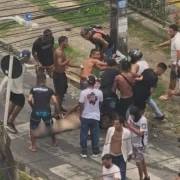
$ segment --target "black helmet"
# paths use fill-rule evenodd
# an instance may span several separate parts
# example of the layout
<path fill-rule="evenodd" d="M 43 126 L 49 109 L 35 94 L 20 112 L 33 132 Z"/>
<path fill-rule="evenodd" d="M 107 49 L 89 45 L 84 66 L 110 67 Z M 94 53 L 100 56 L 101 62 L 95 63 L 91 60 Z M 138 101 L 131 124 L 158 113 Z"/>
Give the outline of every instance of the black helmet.
<path fill-rule="evenodd" d="M 143 53 L 138 49 L 134 49 L 134 50 L 129 51 L 128 55 L 131 57 L 131 61 L 130 61 L 132 64 L 135 63 L 143 57 Z"/>

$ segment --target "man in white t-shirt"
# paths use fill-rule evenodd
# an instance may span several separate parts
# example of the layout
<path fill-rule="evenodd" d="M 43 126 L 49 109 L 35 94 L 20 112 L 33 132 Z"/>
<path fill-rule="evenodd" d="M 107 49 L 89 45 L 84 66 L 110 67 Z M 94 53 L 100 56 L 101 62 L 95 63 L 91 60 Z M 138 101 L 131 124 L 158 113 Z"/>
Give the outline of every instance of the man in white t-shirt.
<path fill-rule="evenodd" d="M 103 171 L 101 180 L 118 180 L 122 179 L 120 177 L 120 171 L 119 167 L 113 164 L 112 162 L 112 158 L 111 154 L 106 154 L 102 157 Z"/>
<path fill-rule="evenodd" d="M 102 91 L 98 90 L 99 89 L 94 88 L 96 81 L 94 76 L 90 76 L 87 78 L 88 88 L 82 91 L 81 90 L 79 102 L 80 104 L 80 113 L 81 125 L 80 140 L 80 144 L 82 149 L 81 156 L 83 157 L 87 157 L 87 147 L 88 131 L 90 128 L 91 134 L 92 144 L 93 156 L 96 157 L 100 155 L 99 146 L 99 131 L 100 111 L 100 105 L 103 101 L 103 96 Z"/>
<path fill-rule="evenodd" d="M 160 47 L 171 46 L 171 62 L 172 60 L 171 68 L 170 79 L 169 90 L 174 90 L 176 87 L 176 81 L 180 76 L 180 68 L 178 64 L 180 59 L 180 33 L 177 25 L 176 24 L 172 24 L 169 26 L 168 35 L 169 35 L 171 39 L 165 42 L 158 45 L 153 46 L 153 49 L 156 49 Z M 165 100 L 172 96 L 169 95 L 167 94 L 160 97 L 161 100 Z"/>
<path fill-rule="evenodd" d="M 139 108 L 138 108 L 134 106 L 130 109 L 130 114 L 129 121 L 130 122 L 125 124 L 127 128 L 131 131 L 132 138 L 133 156 L 132 156 L 135 161 L 139 171 L 140 180 L 144 180 L 150 180 L 150 177 L 148 175 L 144 155 L 146 147 L 148 143 L 148 126 L 146 117 L 142 116 Z M 143 179 L 143 177 L 143 172 L 145 176 L 145 178 Z"/>
<path fill-rule="evenodd" d="M 24 63 L 26 63 L 29 61 L 31 54 L 29 50 L 23 50 L 19 59 L 22 65 L 22 72 L 21 76 L 17 78 L 12 80 L 12 83 L 10 95 L 10 102 L 8 116 L 7 129 L 12 133 L 18 133 L 18 132 L 14 124 L 15 119 L 23 108 L 25 103 L 25 97 L 23 91 L 23 84 L 24 76 L 26 69 L 29 69 L 34 67 L 34 65 L 29 65 Z M 3 81 L 8 81 L 8 77 L 5 77 Z"/>

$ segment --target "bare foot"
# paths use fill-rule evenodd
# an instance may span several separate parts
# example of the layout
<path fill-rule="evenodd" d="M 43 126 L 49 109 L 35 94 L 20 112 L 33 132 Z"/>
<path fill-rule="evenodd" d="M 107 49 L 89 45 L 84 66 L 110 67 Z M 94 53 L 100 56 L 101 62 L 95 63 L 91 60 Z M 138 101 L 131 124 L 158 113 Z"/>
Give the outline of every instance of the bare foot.
<path fill-rule="evenodd" d="M 30 146 L 29 149 L 30 150 L 33 152 L 36 152 L 36 147 L 34 147 Z"/>
<path fill-rule="evenodd" d="M 172 97 L 167 95 L 163 95 L 158 98 L 161 100 L 167 100 Z"/>
<path fill-rule="evenodd" d="M 57 142 L 54 142 L 52 145 L 52 147 L 57 147 Z"/>

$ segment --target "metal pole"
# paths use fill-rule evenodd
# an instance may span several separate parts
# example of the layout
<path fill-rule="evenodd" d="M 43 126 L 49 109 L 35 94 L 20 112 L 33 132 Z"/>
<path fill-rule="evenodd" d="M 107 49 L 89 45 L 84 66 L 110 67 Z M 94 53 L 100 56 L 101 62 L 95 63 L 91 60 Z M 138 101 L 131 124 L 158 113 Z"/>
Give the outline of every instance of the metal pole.
<path fill-rule="evenodd" d="M 4 126 L 7 126 L 8 115 L 9 105 L 10 94 L 12 82 L 12 77 L 13 63 L 13 56 L 10 56 L 9 67 L 8 77 L 8 81 L 6 95 L 5 109 L 4 118 Z"/>
<path fill-rule="evenodd" d="M 128 48 L 127 44 L 128 36 L 128 24 L 127 11 L 126 6 L 127 8 L 127 0 L 118 0 L 118 50 L 123 53 L 123 54 L 127 56 L 128 54 Z"/>

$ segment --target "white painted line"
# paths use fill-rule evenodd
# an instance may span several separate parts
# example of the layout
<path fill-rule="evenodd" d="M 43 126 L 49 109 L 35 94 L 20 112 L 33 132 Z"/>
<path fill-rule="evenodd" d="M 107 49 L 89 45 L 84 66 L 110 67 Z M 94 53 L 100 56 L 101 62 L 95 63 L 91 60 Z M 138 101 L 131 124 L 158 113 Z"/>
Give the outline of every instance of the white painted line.
<path fill-rule="evenodd" d="M 16 126 L 17 131 L 18 129 L 18 134 L 16 134 L 8 133 L 9 137 L 12 139 L 14 139 L 18 137 L 29 133 L 30 129 L 29 126 L 29 122 L 27 123 L 21 124 Z"/>
<path fill-rule="evenodd" d="M 128 162 L 127 165 L 127 172 L 126 174 L 127 178 L 134 180 L 139 180 L 139 177 L 138 170 L 135 164 Z M 151 178 L 151 179 L 156 180 L 162 180 L 162 179 L 149 172 L 148 173 Z M 101 164 L 102 164 L 101 160 L 101 156 L 100 156 L 96 158 L 95 158 L 91 156 L 90 158 Z"/>
<path fill-rule="evenodd" d="M 53 168 L 50 168 L 50 171 L 59 176 L 65 179 L 70 180 L 70 179 L 77 180 L 83 180 L 90 179 L 93 177 L 80 170 L 76 168 L 76 167 L 69 164 L 64 164 Z"/>

